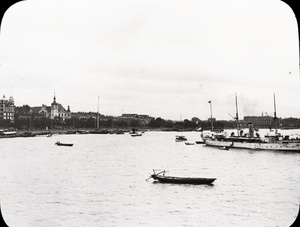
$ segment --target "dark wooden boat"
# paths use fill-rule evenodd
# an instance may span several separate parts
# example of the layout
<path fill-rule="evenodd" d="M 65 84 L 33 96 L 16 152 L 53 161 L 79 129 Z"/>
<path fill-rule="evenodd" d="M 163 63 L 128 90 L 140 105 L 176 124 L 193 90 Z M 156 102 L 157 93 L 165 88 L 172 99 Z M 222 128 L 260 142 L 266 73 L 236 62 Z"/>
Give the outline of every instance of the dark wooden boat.
<path fill-rule="evenodd" d="M 152 174 L 150 178 L 152 178 L 155 180 L 157 180 L 162 183 L 182 184 L 211 184 L 217 179 L 215 178 L 199 178 L 183 177 L 165 176 L 165 172 L 167 171 L 162 171 L 156 174 L 154 170 L 154 174 Z"/>
<path fill-rule="evenodd" d="M 184 143 L 187 145 L 195 145 L 195 143 L 187 141 Z"/>
<path fill-rule="evenodd" d="M 196 144 L 205 144 L 205 142 L 203 141 L 195 141 Z"/>
<path fill-rule="evenodd" d="M 131 134 L 132 137 L 142 136 L 142 134 L 140 133 L 134 133 L 136 134 Z"/>
<path fill-rule="evenodd" d="M 55 143 L 55 145 L 60 146 L 73 146 L 73 144 L 69 143 L 62 143 L 58 141 L 58 142 Z"/>
<path fill-rule="evenodd" d="M 187 141 L 187 138 L 185 136 L 181 135 L 176 135 L 175 137 L 175 141 L 178 142 Z"/>

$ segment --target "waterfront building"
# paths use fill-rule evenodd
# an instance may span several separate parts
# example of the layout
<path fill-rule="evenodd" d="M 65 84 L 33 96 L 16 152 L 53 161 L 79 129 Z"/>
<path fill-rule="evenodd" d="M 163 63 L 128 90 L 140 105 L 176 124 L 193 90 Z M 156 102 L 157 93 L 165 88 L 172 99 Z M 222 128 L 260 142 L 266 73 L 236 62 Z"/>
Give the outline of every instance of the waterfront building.
<path fill-rule="evenodd" d="M 92 112 L 87 112 L 89 113 L 83 112 L 78 112 L 76 113 L 72 113 L 72 117 L 71 117 L 72 119 L 87 120 L 91 118 L 91 119 L 95 119 L 96 121 L 97 114 Z"/>
<path fill-rule="evenodd" d="M 263 128 L 267 128 L 274 127 L 274 121 L 273 117 L 269 116 L 245 116 L 243 120 L 244 122 L 244 126 L 246 127 L 249 122 L 253 123 L 254 127 Z M 281 120 L 282 119 L 279 119 L 279 123 Z"/>
<path fill-rule="evenodd" d="M 148 115 L 131 114 L 122 114 L 121 116 L 117 118 L 117 121 L 124 121 L 128 123 L 134 120 L 138 122 L 140 125 L 145 126 L 152 120 L 156 119 L 152 117 L 151 117 Z"/>
<path fill-rule="evenodd" d="M 6 99 L 4 94 L 2 99 L 0 99 L 0 119 L 3 120 L 8 120 L 11 122 L 9 123 L 14 123 L 15 111 L 14 100 L 12 96 L 9 97 L 9 99 Z"/>
<path fill-rule="evenodd" d="M 137 115 L 136 117 L 140 123 L 140 124 L 145 126 L 149 124 L 148 123 L 152 120 L 156 119 L 155 118 L 148 115 Z"/>
<path fill-rule="evenodd" d="M 56 98 L 54 94 L 53 102 L 51 104 L 51 111 L 50 118 L 53 119 L 56 117 L 60 117 L 64 122 L 67 119 L 71 119 L 71 113 L 69 105 L 67 111 L 61 104 L 56 102 Z"/>
<path fill-rule="evenodd" d="M 122 114 L 120 118 L 123 119 L 133 119 L 137 118 L 138 115 L 136 114 Z"/>
<path fill-rule="evenodd" d="M 58 117 L 62 120 L 60 121 L 64 121 L 67 119 L 71 119 L 71 113 L 69 105 L 67 109 L 67 111 L 60 103 L 56 102 L 56 98 L 54 94 L 54 98 L 53 101 L 50 106 L 44 105 L 46 104 L 42 104 L 42 106 L 37 106 L 31 107 L 27 105 L 23 105 L 22 107 L 17 107 L 16 110 L 16 116 L 20 119 L 32 119 L 32 120 L 36 119 L 40 119 L 44 118 L 49 119 L 54 119 Z M 3 101 L 0 101 L 1 105 L 0 107 L 0 111 L 3 109 L 2 104 Z M 0 116 L 1 118 L 1 114 L 0 112 Z M 8 108 L 5 109 L 8 110 Z"/>
<path fill-rule="evenodd" d="M 31 108 L 30 113 L 34 115 L 34 119 L 39 118 L 49 118 L 51 113 L 51 106 L 47 106 L 44 104 L 41 105 L 43 106 L 36 106 Z"/>

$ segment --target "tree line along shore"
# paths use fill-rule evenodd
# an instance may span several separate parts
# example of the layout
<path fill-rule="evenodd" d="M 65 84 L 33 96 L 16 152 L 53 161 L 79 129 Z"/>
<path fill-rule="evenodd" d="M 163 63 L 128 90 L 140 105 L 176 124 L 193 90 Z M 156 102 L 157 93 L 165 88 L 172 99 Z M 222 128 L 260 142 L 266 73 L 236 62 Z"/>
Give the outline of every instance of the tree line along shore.
<path fill-rule="evenodd" d="M 19 136 L 44 135 L 50 134 L 99 133 L 117 133 L 128 132 L 133 128 L 140 130 L 180 131 L 210 130 L 213 122 L 213 129 L 233 129 L 237 127 L 235 120 L 217 120 L 215 119 L 201 120 L 195 117 L 190 120 L 186 119 L 182 121 L 178 121 L 166 120 L 159 117 L 158 118 L 154 118 L 147 122 L 143 121 L 143 119 L 119 119 L 117 120 L 113 118 L 100 119 L 98 125 L 95 119 L 91 117 L 87 119 L 69 119 L 63 122 L 58 119 L 37 119 L 33 120 L 27 119 L 20 119 L 15 121 L 14 124 L 7 124 L 2 120 L 0 120 L 0 135 L 9 135 L 9 131 L 14 132 Z M 268 128 L 270 129 L 274 128 L 274 122 L 272 117 L 253 117 L 244 117 L 244 119 L 239 121 L 239 128 L 246 128 L 250 121 L 257 129 Z M 278 118 L 278 129 L 300 129 L 300 118 L 283 118 L 285 119 Z M 10 136 L 14 136 L 12 132 Z"/>
<path fill-rule="evenodd" d="M 32 127 L 17 129 L 12 127 L 3 129 L 4 128 L 0 129 L 0 138 L 25 137 L 43 136 L 47 136 L 55 134 L 121 134 L 128 133 L 134 131 L 138 131 L 142 132 L 147 131 L 172 131 L 176 132 L 189 131 L 194 131 L 211 130 L 211 121 L 198 121 L 188 120 L 173 122 L 175 121 L 165 120 L 161 118 L 157 118 L 152 120 L 146 125 L 141 125 L 137 122 L 133 121 L 125 123 L 120 126 L 110 126 L 105 122 L 99 122 L 102 123 L 99 127 L 95 127 L 95 125 L 88 127 L 81 127 L 77 128 L 73 126 L 62 125 L 55 125 L 51 128 L 36 128 Z M 280 119 L 280 129 L 300 129 L 300 119 Z M 214 120 L 213 123 L 214 129 L 236 129 L 236 121 L 218 121 Z M 266 124 L 256 128 L 260 129 L 272 129 L 272 124 Z M 250 122 L 244 120 L 240 122 L 240 128 L 247 128 L 246 124 Z"/>

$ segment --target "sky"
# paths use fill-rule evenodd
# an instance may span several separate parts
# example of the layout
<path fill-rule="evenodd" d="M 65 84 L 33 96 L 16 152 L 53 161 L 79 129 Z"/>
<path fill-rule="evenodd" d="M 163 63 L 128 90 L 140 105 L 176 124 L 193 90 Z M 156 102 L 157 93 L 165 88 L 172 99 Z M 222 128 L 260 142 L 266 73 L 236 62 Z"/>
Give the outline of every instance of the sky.
<path fill-rule="evenodd" d="M 273 94 L 276 94 L 277 117 L 300 117 L 299 43 L 297 21 L 291 8 L 280 0 L 26 0 L 10 7 L 3 17 L 0 34 L 0 95 L 13 96 L 16 106 L 28 105 L 32 106 L 51 105 L 55 93 L 57 101 L 65 107 L 70 106 L 71 112 L 96 112 L 99 108 L 100 114 L 118 116 L 124 113 L 144 114 L 173 120 L 190 119 L 195 116 L 205 121 L 211 114 L 208 100 L 212 102 L 212 116 L 219 120 L 232 120 L 231 115 L 235 115 L 235 93 L 237 94 L 238 108 L 240 119 L 246 116 L 274 115 Z"/>

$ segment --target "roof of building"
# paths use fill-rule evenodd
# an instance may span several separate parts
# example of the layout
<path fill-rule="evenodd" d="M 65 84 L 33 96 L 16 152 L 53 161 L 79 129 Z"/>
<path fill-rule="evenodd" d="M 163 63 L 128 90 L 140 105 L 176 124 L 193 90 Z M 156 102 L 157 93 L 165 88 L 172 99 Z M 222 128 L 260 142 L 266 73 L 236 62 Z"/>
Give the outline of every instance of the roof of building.
<path fill-rule="evenodd" d="M 129 118 L 134 118 L 138 115 L 136 114 L 122 114 L 121 118 L 122 117 Z"/>

